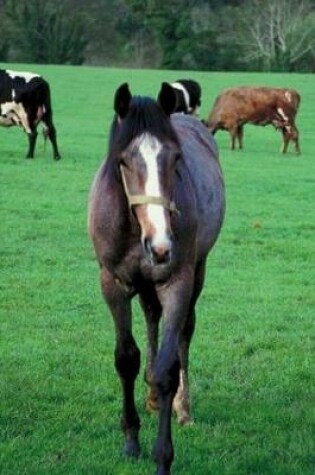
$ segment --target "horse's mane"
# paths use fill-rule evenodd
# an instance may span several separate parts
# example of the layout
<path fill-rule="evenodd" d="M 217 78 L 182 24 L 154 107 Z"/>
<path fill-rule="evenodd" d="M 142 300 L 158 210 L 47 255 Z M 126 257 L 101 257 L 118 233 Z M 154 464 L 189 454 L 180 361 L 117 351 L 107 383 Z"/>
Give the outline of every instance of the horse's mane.
<path fill-rule="evenodd" d="M 168 139 L 178 143 L 178 138 L 169 118 L 155 100 L 147 97 L 134 96 L 131 101 L 128 113 L 124 120 L 120 121 L 116 116 L 114 120 L 111 128 L 109 144 L 109 156 L 115 155 L 126 148 L 132 140 L 146 132 L 152 134 L 162 141 Z"/>

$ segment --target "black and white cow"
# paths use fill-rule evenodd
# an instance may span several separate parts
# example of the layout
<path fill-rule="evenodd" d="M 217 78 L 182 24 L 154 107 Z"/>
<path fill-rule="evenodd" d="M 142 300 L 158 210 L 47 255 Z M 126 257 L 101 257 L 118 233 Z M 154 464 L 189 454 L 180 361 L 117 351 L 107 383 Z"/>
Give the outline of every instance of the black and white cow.
<path fill-rule="evenodd" d="M 0 69 L 0 125 L 6 127 L 18 125 L 22 127 L 28 136 L 29 142 L 29 147 L 27 153 L 26 158 L 33 158 L 37 135 L 37 126 L 40 121 L 44 126 L 44 135 L 50 139 L 52 146 L 54 159 L 57 160 L 61 158 L 57 145 L 56 132 L 52 119 L 52 112 L 50 90 L 48 82 L 40 76 L 36 74 L 25 72 L 19 72 Z"/>
<path fill-rule="evenodd" d="M 190 79 L 181 79 L 171 83 L 171 85 L 175 91 L 176 95 L 176 108 L 174 112 L 180 112 L 191 115 L 197 115 L 198 109 L 201 105 L 201 87 L 198 82 Z"/>

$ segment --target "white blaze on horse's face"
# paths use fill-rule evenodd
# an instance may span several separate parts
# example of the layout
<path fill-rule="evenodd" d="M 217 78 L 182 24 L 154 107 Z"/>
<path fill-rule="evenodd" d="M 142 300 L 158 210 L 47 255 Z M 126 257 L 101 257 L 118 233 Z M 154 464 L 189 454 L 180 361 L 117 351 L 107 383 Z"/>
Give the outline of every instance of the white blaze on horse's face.
<path fill-rule="evenodd" d="M 145 164 L 146 170 L 145 195 L 149 197 L 163 197 L 159 176 L 158 157 L 162 149 L 162 145 L 158 139 L 150 134 L 146 133 L 140 137 L 139 144 L 139 152 Z M 147 203 L 147 212 L 148 220 L 152 229 L 154 230 L 151 243 L 152 248 L 157 254 L 161 253 L 169 253 L 171 246 L 170 235 L 167 224 L 165 214 L 165 208 L 160 204 L 153 204 Z"/>

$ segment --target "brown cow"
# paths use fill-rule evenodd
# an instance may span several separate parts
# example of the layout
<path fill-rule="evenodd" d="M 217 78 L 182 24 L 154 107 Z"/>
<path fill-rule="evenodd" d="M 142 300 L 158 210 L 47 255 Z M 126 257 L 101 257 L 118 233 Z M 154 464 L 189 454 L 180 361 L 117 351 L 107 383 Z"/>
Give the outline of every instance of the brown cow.
<path fill-rule="evenodd" d="M 207 122 L 205 122 L 210 131 L 214 134 L 218 130 L 228 130 L 231 136 L 231 149 L 234 150 L 236 137 L 239 143 L 239 148 L 243 148 L 243 126 L 248 123 L 265 126 L 271 124 L 277 129 L 281 130 L 283 137 L 283 144 L 281 150 L 284 154 L 287 150 L 290 139 L 295 145 L 296 153 L 300 153 L 299 140 L 299 133 L 295 123 L 295 118 L 300 102 L 300 95 L 296 90 L 285 88 L 257 87 L 245 87 L 230 88 L 224 91 L 217 97 Z"/>

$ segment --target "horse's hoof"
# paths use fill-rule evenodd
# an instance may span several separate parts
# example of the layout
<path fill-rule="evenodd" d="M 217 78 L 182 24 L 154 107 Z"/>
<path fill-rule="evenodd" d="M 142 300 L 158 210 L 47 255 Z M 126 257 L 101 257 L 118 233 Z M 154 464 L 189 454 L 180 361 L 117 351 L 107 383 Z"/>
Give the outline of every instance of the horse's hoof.
<path fill-rule="evenodd" d="M 138 458 L 140 455 L 141 451 L 139 443 L 135 441 L 127 441 L 124 448 L 124 452 L 127 457 Z"/>
<path fill-rule="evenodd" d="M 185 413 L 183 414 L 182 414 L 177 417 L 177 421 L 179 424 L 184 426 L 185 425 L 187 426 L 192 425 L 194 424 L 194 420 L 191 418 L 189 414 Z"/>
<path fill-rule="evenodd" d="M 158 467 L 156 473 L 156 475 L 171 475 L 171 471 L 170 470 L 165 468 L 166 467 Z"/>

